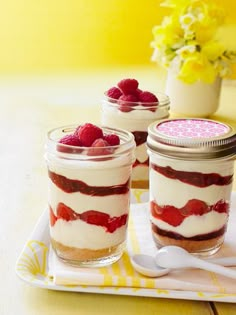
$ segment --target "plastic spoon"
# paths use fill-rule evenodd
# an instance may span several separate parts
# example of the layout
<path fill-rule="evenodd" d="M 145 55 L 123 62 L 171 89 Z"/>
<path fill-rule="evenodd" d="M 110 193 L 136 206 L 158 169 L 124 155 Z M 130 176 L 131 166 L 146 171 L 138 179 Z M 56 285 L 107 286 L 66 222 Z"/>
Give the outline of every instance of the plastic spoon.
<path fill-rule="evenodd" d="M 160 249 L 155 257 L 155 260 L 158 265 L 164 268 L 189 268 L 193 267 L 202 269 L 214 272 L 236 280 L 236 271 L 227 268 L 202 259 L 196 257 L 192 255 L 182 248 L 175 246 L 167 246 Z"/>
<path fill-rule="evenodd" d="M 143 275 L 150 277 L 159 277 L 167 274 L 172 270 L 169 268 L 163 268 L 157 265 L 156 261 L 154 256 L 142 254 L 136 254 L 131 257 L 131 263 L 136 271 Z M 236 265 L 236 257 L 223 257 L 221 258 L 209 258 L 210 262 L 225 266 L 232 266 Z"/>

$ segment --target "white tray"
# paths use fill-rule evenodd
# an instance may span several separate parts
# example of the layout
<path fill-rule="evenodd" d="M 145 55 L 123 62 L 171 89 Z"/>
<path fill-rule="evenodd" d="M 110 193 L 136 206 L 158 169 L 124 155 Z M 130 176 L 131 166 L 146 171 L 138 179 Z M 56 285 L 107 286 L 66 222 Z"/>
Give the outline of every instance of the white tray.
<path fill-rule="evenodd" d="M 52 278 L 48 275 L 48 256 L 50 244 L 48 216 L 47 211 L 44 211 L 37 223 L 30 237 L 26 243 L 16 263 L 16 273 L 21 279 L 31 285 L 47 289 L 77 292 L 83 292 L 105 294 L 110 294 L 136 296 L 141 296 L 163 298 L 183 299 L 194 300 L 225 302 L 236 303 L 236 287 L 235 292 L 230 294 L 206 292 L 203 291 L 199 292 L 165 289 L 151 289 L 143 288 L 121 287 L 115 287 L 87 286 L 55 285 Z M 148 197 L 148 192 L 144 190 L 133 190 L 131 199 L 132 203 L 143 203 L 147 201 Z M 236 193 L 232 193 L 232 203 L 231 212 L 236 213 Z M 231 237 L 232 235 L 233 228 L 231 226 Z M 230 224 L 232 220 L 230 220 L 228 231 L 230 228 Z M 236 236 L 236 231 L 234 235 Z"/>

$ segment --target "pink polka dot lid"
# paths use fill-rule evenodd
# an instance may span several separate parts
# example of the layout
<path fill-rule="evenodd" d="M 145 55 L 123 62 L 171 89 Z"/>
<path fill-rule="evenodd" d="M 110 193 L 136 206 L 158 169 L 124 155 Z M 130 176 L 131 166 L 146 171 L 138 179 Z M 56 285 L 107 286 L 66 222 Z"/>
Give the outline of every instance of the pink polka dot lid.
<path fill-rule="evenodd" d="M 217 121 L 197 118 L 182 118 L 180 119 L 168 119 L 153 123 L 149 126 L 147 144 L 149 149 L 153 150 L 165 155 L 169 155 L 179 157 L 189 157 L 190 159 L 203 158 L 216 158 L 236 156 L 236 131 L 232 126 Z"/>

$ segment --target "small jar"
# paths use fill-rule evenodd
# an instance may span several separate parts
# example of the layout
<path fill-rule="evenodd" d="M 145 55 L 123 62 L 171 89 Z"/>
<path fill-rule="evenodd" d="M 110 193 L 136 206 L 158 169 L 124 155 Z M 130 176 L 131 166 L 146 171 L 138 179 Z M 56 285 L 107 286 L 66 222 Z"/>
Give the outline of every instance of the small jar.
<path fill-rule="evenodd" d="M 77 126 L 66 126 L 49 131 L 46 149 L 46 159 L 48 168 L 49 186 L 49 194 L 50 234 L 52 247 L 59 258 L 70 265 L 96 267 L 108 265 L 118 260 L 121 256 L 125 247 L 128 221 L 130 198 L 130 180 L 134 154 L 135 142 L 132 134 L 126 131 L 110 128 L 102 128 L 104 135 L 112 133 L 118 135 L 120 139 L 120 144 L 115 146 L 107 146 L 104 154 L 104 148 L 98 147 L 78 147 L 62 144 L 57 141 L 66 135 L 73 134 Z"/>
<path fill-rule="evenodd" d="M 159 93 L 155 93 L 159 101 L 155 103 L 126 102 L 110 98 L 105 95 L 102 104 L 102 124 L 110 127 L 121 128 L 133 133 L 135 139 L 136 145 L 135 155 L 136 159 L 133 165 L 131 181 L 131 188 L 143 188 L 147 189 L 149 186 L 149 159 L 146 146 L 147 132 L 148 127 L 152 122 L 169 117 L 169 98 L 165 94 Z"/>
<path fill-rule="evenodd" d="M 167 245 L 174 245 L 182 247 L 192 253 L 210 255 L 218 251 L 223 242 L 228 222 L 234 170 L 234 161 L 236 153 L 236 136 L 235 129 L 228 125 L 211 120 L 194 118 L 190 119 L 169 119 L 154 123 L 149 126 L 147 143 L 150 160 L 150 214 L 152 235 L 158 248 Z"/>

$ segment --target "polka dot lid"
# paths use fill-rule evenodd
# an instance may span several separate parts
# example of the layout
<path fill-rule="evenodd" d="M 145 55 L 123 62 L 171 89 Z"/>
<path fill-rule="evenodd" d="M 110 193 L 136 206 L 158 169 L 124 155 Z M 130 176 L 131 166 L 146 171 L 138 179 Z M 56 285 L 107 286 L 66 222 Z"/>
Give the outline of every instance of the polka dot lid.
<path fill-rule="evenodd" d="M 231 157 L 236 156 L 236 132 L 233 127 L 213 120 L 193 118 L 187 119 L 182 119 L 168 119 L 153 123 L 149 126 L 147 144 L 149 149 L 156 151 L 164 155 L 174 156 L 179 158 L 200 159 Z"/>

